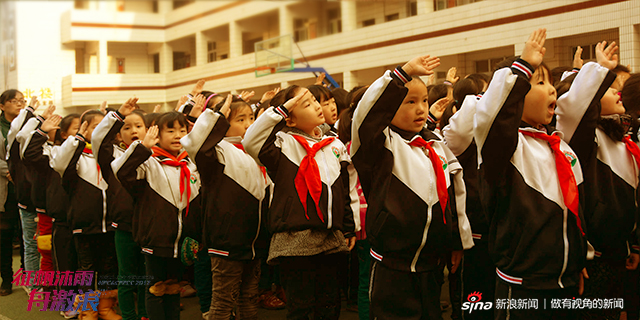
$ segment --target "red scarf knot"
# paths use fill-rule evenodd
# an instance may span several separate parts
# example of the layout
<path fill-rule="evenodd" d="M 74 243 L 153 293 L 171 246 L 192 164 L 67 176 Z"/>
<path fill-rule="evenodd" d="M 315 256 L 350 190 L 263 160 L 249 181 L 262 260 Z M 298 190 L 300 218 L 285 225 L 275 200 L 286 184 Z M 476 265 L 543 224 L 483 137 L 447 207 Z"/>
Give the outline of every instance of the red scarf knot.
<path fill-rule="evenodd" d="M 576 180 L 572 168 L 571 162 L 560 148 L 561 138 L 556 135 L 550 135 L 540 132 L 535 132 L 520 130 L 521 134 L 546 141 L 549 145 L 553 152 L 560 185 L 564 202 L 567 207 L 574 215 L 576 219 L 578 227 L 583 235 L 585 234 L 581 226 L 581 221 L 579 215 L 579 194 Z"/>
<path fill-rule="evenodd" d="M 430 160 L 436 175 L 436 179 L 437 191 L 439 200 L 443 213 L 443 221 L 446 225 L 446 218 L 445 214 L 448 201 L 448 192 L 446 183 L 446 179 L 443 167 L 443 163 L 438 155 L 432 147 L 433 141 L 427 142 L 421 137 L 417 137 L 410 142 L 409 145 L 421 148 L 425 148 L 428 152 L 428 156 Z"/>
<path fill-rule="evenodd" d="M 323 224 L 325 221 L 319 206 L 319 201 L 322 190 L 322 183 L 319 170 L 315 156 L 319 150 L 333 142 L 336 138 L 326 138 L 310 147 L 307 141 L 304 137 L 296 135 L 292 135 L 294 139 L 298 141 L 306 151 L 307 153 L 301 162 L 294 181 L 299 198 L 305 210 L 305 216 L 309 221 L 309 217 L 307 211 L 307 193 L 310 194 L 316 206 L 317 213 Z"/>
<path fill-rule="evenodd" d="M 93 154 L 92 151 L 92 145 L 89 143 L 85 143 L 85 146 L 83 150 L 83 153 L 89 154 Z M 100 184 L 101 176 L 101 169 L 99 164 L 96 159 L 97 172 L 98 172 L 97 182 L 98 186 Z"/>
<path fill-rule="evenodd" d="M 189 184 L 191 175 L 191 173 L 188 167 L 189 162 L 185 159 L 187 156 L 187 152 L 182 152 L 177 158 L 165 150 L 161 148 L 153 146 L 152 149 L 153 153 L 152 156 L 157 157 L 161 156 L 167 158 L 162 160 L 161 159 L 161 163 L 171 166 L 180 168 L 180 201 L 182 201 L 182 196 L 186 193 L 187 202 L 186 209 L 185 218 L 188 214 L 190 201 L 191 192 L 191 188 Z"/>

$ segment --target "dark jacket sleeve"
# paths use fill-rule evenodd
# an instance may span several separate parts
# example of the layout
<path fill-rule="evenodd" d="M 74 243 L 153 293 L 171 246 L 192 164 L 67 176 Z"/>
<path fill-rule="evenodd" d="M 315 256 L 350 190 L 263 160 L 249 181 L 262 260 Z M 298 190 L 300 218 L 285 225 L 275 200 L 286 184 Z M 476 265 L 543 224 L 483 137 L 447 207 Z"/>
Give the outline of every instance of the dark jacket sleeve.
<path fill-rule="evenodd" d="M 146 168 L 143 164 L 151 157 L 152 151 L 147 148 L 139 141 L 135 141 L 122 156 L 111 162 L 111 167 L 115 176 L 134 199 L 141 193 L 141 181 L 146 180 Z"/>
<path fill-rule="evenodd" d="M 215 147 L 225 136 L 230 124 L 222 114 L 221 114 L 208 109 L 200 115 L 195 123 L 193 128 L 190 133 L 181 139 L 181 143 L 189 155 L 194 161 L 198 167 L 198 171 L 203 180 L 212 178 L 216 169 L 220 164 Z"/>

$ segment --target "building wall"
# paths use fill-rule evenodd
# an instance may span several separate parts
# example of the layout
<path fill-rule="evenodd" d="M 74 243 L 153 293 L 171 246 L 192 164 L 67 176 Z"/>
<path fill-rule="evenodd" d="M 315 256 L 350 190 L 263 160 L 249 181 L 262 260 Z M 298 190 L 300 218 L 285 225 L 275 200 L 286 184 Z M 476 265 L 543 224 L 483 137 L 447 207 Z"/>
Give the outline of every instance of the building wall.
<path fill-rule="evenodd" d="M 443 64 L 435 71 L 442 76 L 449 67 L 456 66 L 461 75 L 477 72 L 477 61 L 485 60 L 492 63 L 505 57 L 519 54 L 530 32 L 540 26 L 548 29 L 546 63 L 551 67 L 571 64 L 573 46 L 591 44 L 603 40 L 619 42 L 621 63 L 640 71 L 640 0 L 613 1 L 571 0 L 522 0 L 518 1 L 486 0 L 434 12 L 433 0 L 417 0 L 418 16 L 407 17 L 408 2 L 398 1 L 319 2 L 313 1 L 199 1 L 174 10 L 159 0 L 157 13 L 152 13 L 152 1 L 125 2 L 124 12 L 118 12 L 117 2 L 88 1 L 86 10 L 73 10 L 73 2 L 16 2 L 17 12 L 28 13 L 47 24 L 43 28 L 35 28 L 24 15 L 19 16 L 19 30 L 29 30 L 19 40 L 19 60 L 18 85 L 21 89 L 47 82 L 55 93 L 56 101 L 64 100 L 65 107 L 76 108 L 98 104 L 107 96 L 116 102 L 135 95 L 151 104 L 174 101 L 189 91 L 198 79 L 207 79 L 205 89 L 220 92 L 253 88 L 259 89 L 282 85 L 313 83 L 312 73 L 281 73 L 258 78 L 254 76 L 255 53 L 243 54 L 243 41 L 261 37 L 265 39 L 293 33 L 293 19 L 307 19 L 316 21 L 316 37 L 297 44 L 312 67 L 324 67 L 348 89 L 370 83 L 384 71 L 421 54 L 441 55 Z M 326 33 L 326 16 L 328 7 L 340 7 L 343 32 L 330 35 Z M 173 71 L 173 51 L 189 52 L 191 59 L 189 68 Z M 217 41 L 218 54 L 228 54 L 228 59 L 212 62 L 207 61 L 207 41 Z M 125 75 L 114 75 L 116 57 L 125 57 Z M 160 74 L 153 74 L 153 53 L 160 56 Z M 82 55 L 84 74 L 76 74 L 75 66 Z M 363 28 L 362 21 L 374 18 L 376 25 Z M 398 20 L 385 22 L 385 17 L 398 12 Z M 303 57 L 293 45 L 294 58 L 301 61 Z M 41 47 L 46 49 L 48 59 L 43 59 Z M 51 20 L 52 13 L 61 18 Z M 78 55 L 75 49 L 84 50 Z"/>

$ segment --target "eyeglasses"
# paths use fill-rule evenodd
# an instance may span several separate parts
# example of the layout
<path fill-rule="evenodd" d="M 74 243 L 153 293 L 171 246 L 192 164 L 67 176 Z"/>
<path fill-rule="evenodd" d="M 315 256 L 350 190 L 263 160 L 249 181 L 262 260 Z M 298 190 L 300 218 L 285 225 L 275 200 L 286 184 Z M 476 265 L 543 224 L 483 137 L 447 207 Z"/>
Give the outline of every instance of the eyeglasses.
<path fill-rule="evenodd" d="M 26 104 L 27 102 L 27 100 L 23 100 L 13 99 L 8 101 L 9 102 L 13 104 Z"/>

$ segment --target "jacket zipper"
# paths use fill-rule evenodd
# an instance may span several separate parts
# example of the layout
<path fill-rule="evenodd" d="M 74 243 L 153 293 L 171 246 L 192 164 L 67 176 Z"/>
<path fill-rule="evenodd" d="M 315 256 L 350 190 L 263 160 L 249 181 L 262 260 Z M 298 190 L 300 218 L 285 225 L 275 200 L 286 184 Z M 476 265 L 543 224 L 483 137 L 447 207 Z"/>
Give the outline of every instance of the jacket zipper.
<path fill-rule="evenodd" d="M 428 204 L 427 215 L 427 221 L 423 233 L 421 244 L 418 249 L 411 264 L 411 272 L 416 272 L 416 265 L 422 250 L 426 244 L 427 237 L 432 217 L 432 209 L 433 205 Z M 433 180 L 429 185 L 430 189 L 428 193 L 429 197 L 429 202 L 427 203 L 432 203 L 433 193 Z M 434 174 L 435 177 L 435 171 Z"/>
<path fill-rule="evenodd" d="M 259 204 L 258 219 L 259 217 L 258 224 L 256 234 L 253 240 L 251 245 L 252 253 L 252 261 L 255 257 L 255 243 L 258 239 L 261 227 L 261 223 L 262 205 L 262 201 L 263 201 L 265 197 L 263 194 L 262 199 L 259 199 Z M 260 174 L 258 178 L 258 184 L 259 186 L 263 178 L 261 174 Z"/>
<path fill-rule="evenodd" d="M 102 191 L 103 203 L 103 209 L 102 228 L 102 232 L 105 233 L 107 232 L 106 228 L 106 224 L 107 206 L 107 202 L 106 198 L 107 198 L 106 194 L 106 190 L 100 190 Z"/>
<path fill-rule="evenodd" d="M 327 229 L 331 229 L 332 227 L 332 191 L 331 187 L 327 183 L 328 197 L 328 201 L 327 214 L 328 218 L 327 225 Z M 329 179 L 328 163 L 326 159 L 325 151 L 321 151 L 325 165 L 325 171 L 327 179 Z"/>
<path fill-rule="evenodd" d="M 566 207 L 563 211 L 563 231 L 564 253 L 564 258 L 562 270 L 558 279 L 558 283 L 561 288 L 565 288 L 562 282 L 562 277 L 567 268 L 568 260 L 569 247 L 567 233 L 567 213 L 568 209 Z"/>
<path fill-rule="evenodd" d="M 182 228 L 182 217 L 181 215 L 183 210 L 181 208 L 178 213 L 178 233 L 176 239 L 174 243 L 174 254 L 173 258 L 178 258 L 178 249 L 179 239 L 181 238 Z M 189 201 L 189 199 L 186 200 Z"/>

